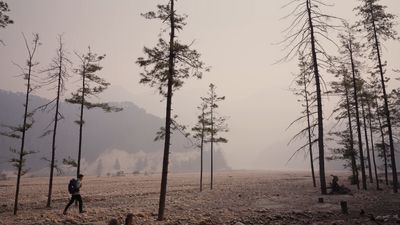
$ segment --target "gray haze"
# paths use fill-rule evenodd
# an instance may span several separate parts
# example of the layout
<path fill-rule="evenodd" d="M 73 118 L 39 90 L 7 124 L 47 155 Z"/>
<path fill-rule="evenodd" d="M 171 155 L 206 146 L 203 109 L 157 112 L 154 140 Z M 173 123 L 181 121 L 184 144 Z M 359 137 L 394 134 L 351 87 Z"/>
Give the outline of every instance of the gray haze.
<path fill-rule="evenodd" d="M 178 92 L 174 95 L 173 104 L 174 112 L 179 115 L 182 122 L 191 126 L 196 120 L 196 107 L 200 102 L 200 97 L 206 93 L 210 81 L 216 85 L 218 93 L 226 96 L 227 100 L 220 107 L 221 114 L 229 116 L 229 143 L 221 146 L 231 167 L 237 169 L 308 169 L 308 163 L 301 154 L 293 163 L 286 165 L 286 161 L 296 146 L 286 146 L 288 139 L 297 129 L 285 131 L 288 124 L 299 115 L 300 106 L 296 99 L 288 89 L 292 79 L 292 73 L 297 73 L 296 62 L 273 64 L 285 54 L 281 50 L 282 46 L 273 45 L 283 39 L 282 30 L 289 24 L 290 20 L 279 20 L 290 11 L 280 7 L 288 1 L 264 0 L 182 0 L 177 2 L 178 12 L 188 14 L 187 27 L 179 34 L 179 38 L 187 43 L 195 41 L 193 47 L 202 53 L 202 58 L 212 69 L 203 79 L 190 81 Z M 131 101 L 158 117 L 164 117 L 165 102 L 160 102 L 161 97 L 151 88 L 138 84 L 140 69 L 135 63 L 136 59 L 142 55 L 143 46 L 154 46 L 158 38 L 158 34 L 163 27 L 159 22 L 145 20 L 139 14 L 155 9 L 156 4 L 166 2 L 151 0 L 121 0 L 117 1 L 97 0 L 37 0 L 33 1 L 19 0 L 9 0 L 10 16 L 16 23 L 0 31 L 0 36 L 7 45 L 0 47 L 1 89 L 16 91 L 25 91 L 21 79 L 14 76 L 19 72 L 12 62 L 23 64 L 26 57 L 21 31 L 28 36 L 34 32 L 39 33 L 43 44 L 39 50 L 38 59 L 43 69 L 53 56 L 57 45 L 56 36 L 63 33 L 66 46 L 71 53 L 71 58 L 75 60 L 73 51 L 84 52 L 89 44 L 94 52 L 107 54 L 101 75 L 113 85 L 106 95 L 108 100 L 119 101 Z M 325 9 L 327 13 L 354 21 L 352 9 L 358 2 L 354 0 L 337 0 L 334 7 Z M 384 57 L 388 62 L 388 72 L 397 65 L 400 57 L 400 43 L 389 42 L 384 50 Z M 400 0 L 382 0 L 381 2 L 389 6 L 389 11 L 395 13 L 400 11 Z M 42 89 L 34 94 L 50 98 L 51 92 Z M 323 102 L 327 109 L 331 109 L 335 102 L 332 100 Z M 70 93 L 78 78 L 71 79 Z M 392 80 L 390 86 L 400 85 Z M 335 46 L 327 48 L 335 52 Z M 329 75 L 325 75 L 325 81 L 329 81 Z M 328 117 L 330 112 L 326 112 L 325 117 Z"/>
<path fill-rule="evenodd" d="M 105 175 L 109 173 L 114 174 L 121 170 L 127 173 L 137 172 L 146 173 L 161 172 L 163 141 L 154 142 L 154 135 L 164 123 L 163 119 L 148 113 L 131 102 L 124 102 L 120 103 L 110 103 L 125 108 L 119 113 L 105 113 L 99 109 L 85 111 L 85 125 L 83 134 L 82 151 L 83 164 L 82 173 L 93 175 Z M 60 121 L 57 131 L 56 158 L 57 164 L 62 168 L 66 174 L 75 172 L 74 168 L 68 168 L 62 165 L 61 160 L 69 157 L 77 158 L 79 127 L 74 121 L 79 117 L 79 106 L 61 102 L 60 107 L 64 119 Z M 37 111 L 35 115 L 35 124 L 26 135 L 26 149 L 37 151 L 37 153 L 29 156 L 28 167 L 33 174 L 40 175 L 48 174 L 48 167 L 42 158 L 51 158 L 51 151 L 52 135 L 41 136 L 52 118 L 47 112 Z M 200 154 L 197 148 L 192 147 L 192 143 L 176 131 L 172 136 L 173 143 L 171 147 L 174 151 L 170 159 L 170 172 L 191 172 L 200 170 Z M 14 113 L 23 109 L 24 93 L 16 93 L 0 90 L 0 105 L 7 105 L 0 112 L 0 118 L 1 124 L 21 124 L 21 115 Z M 11 147 L 17 149 L 20 145 L 20 141 L 6 137 L 0 135 L 0 171 L 10 171 L 12 167 L 8 160 L 16 156 L 7 150 Z M 229 169 L 220 151 L 215 151 L 216 170 L 225 170 Z M 35 96 L 31 96 L 29 105 L 34 108 L 44 104 L 50 100 Z M 210 158 L 209 151 L 206 151 L 204 163 L 206 171 L 210 168 Z M 118 160 L 119 168 L 113 167 Z"/>

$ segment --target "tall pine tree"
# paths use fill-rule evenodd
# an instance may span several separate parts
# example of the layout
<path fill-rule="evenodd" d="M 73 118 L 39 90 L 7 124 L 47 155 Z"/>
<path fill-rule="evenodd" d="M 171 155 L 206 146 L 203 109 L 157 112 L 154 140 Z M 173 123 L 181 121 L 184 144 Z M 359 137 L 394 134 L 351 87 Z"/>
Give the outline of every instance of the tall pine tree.
<path fill-rule="evenodd" d="M 388 133 L 390 150 L 392 171 L 393 187 L 393 192 L 398 193 L 398 180 L 396 166 L 395 153 L 391 118 L 390 114 L 388 98 L 385 82 L 385 73 L 384 68 L 385 64 L 382 59 L 382 42 L 390 39 L 394 40 L 398 39 L 398 35 L 395 29 L 396 22 L 395 21 L 395 15 L 386 12 L 386 6 L 379 4 L 379 0 L 360 0 L 360 5 L 354 9 L 360 18 L 358 25 L 363 27 L 362 31 L 364 32 L 367 43 L 366 44 L 370 51 L 370 59 L 375 61 L 380 78 L 384 104 L 384 109 Z"/>
<path fill-rule="evenodd" d="M 117 112 L 122 110 L 122 108 L 111 106 L 107 103 L 92 102 L 90 98 L 96 97 L 106 89 L 110 84 L 96 74 L 98 72 L 102 69 L 100 62 L 104 59 L 105 55 L 98 55 L 92 52 L 90 48 L 88 48 L 88 52 L 82 55 L 77 55 L 80 61 L 79 67 L 74 71 L 81 77 L 82 83 L 81 87 L 77 91 L 72 93 L 72 96 L 65 101 L 72 104 L 76 104 L 80 106 L 80 116 L 79 120 L 75 121 L 79 126 L 80 130 L 79 131 L 78 159 L 77 162 L 77 177 L 80 173 L 80 171 L 82 148 L 82 139 L 84 120 L 84 108 L 89 109 L 98 108 L 102 109 L 106 112 Z"/>
<path fill-rule="evenodd" d="M 206 142 L 210 142 L 211 165 L 210 189 L 213 189 L 214 173 L 214 155 L 213 157 L 214 149 L 214 144 L 223 143 L 227 143 L 227 139 L 223 137 L 218 135 L 219 133 L 224 132 L 228 132 L 228 128 L 226 123 L 226 119 L 224 116 L 220 116 L 216 110 L 219 106 L 218 103 L 225 100 L 225 96 L 218 96 L 216 92 L 216 86 L 212 82 L 209 86 L 209 90 L 207 96 L 202 98 L 203 102 L 208 106 L 208 118 L 210 137 Z"/>
<path fill-rule="evenodd" d="M 155 19 L 159 20 L 163 23 L 167 24 L 168 28 L 163 31 L 169 30 L 168 41 L 164 40 L 165 35 L 161 34 L 156 46 L 152 48 L 144 48 L 145 57 L 141 57 L 137 59 L 137 64 L 145 70 L 141 75 L 140 83 L 149 85 L 151 87 L 155 87 L 166 100 L 166 111 L 164 145 L 164 149 L 160 195 L 158 215 L 158 220 L 164 220 L 164 214 L 165 204 L 167 189 L 168 167 L 169 162 L 170 144 L 172 118 L 171 114 L 172 108 L 172 98 L 174 92 L 184 85 L 184 80 L 192 77 L 201 78 L 203 71 L 207 69 L 204 64 L 200 59 L 200 54 L 195 50 L 191 49 L 191 45 L 181 44 L 176 35 L 177 32 L 181 31 L 186 24 L 185 19 L 187 17 L 177 14 L 175 8 L 175 0 L 169 0 L 167 4 L 157 6 L 158 10 L 142 14 L 147 19 Z"/>
<path fill-rule="evenodd" d="M 340 48 L 339 52 L 342 57 L 341 60 L 346 63 L 348 67 L 351 72 L 352 92 L 354 104 L 355 111 L 356 123 L 358 138 L 358 142 L 359 154 L 361 170 L 362 186 L 365 191 L 367 188 L 367 181 L 365 170 L 364 155 L 362 138 L 360 116 L 360 106 L 359 102 L 360 84 L 361 77 L 360 76 L 360 63 L 358 60 L 362 55 L 361 45 L 356 40 L 354 28 L 349 25 L 345 23 L 344 25 L 345 29 L 345 33 L 339 35 L 340 43 Z"/>
<path fill-rule="evenodd" d="M 200 111 L 200 115 L 198 115 L 198 120 L 196 124 L 192 129 L 193 134 L 193 138 L 195 139 L 196 148 L 197 146 L 200 150 L 200 191 L 204 190 L 203 189 L 203 169 L 204 143 L 205 143 L 209 133 L 210 133 L 209 128 L 209 122 L 208 117 L 210 112 L 206 111 L 208 107 L 206 103 L 202 102 L 200 106 L 198 108 Z"/>

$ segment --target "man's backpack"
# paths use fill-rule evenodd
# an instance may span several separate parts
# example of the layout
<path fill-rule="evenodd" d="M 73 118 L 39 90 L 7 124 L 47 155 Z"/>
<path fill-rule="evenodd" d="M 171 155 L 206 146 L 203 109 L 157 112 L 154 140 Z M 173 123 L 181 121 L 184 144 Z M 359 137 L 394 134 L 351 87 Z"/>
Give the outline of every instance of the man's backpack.
<path fill-rule="evenodd" d="M 78 183 L 76 179 L 72 178 L 74 179 L 71 179 L 68 186 L 68 190 L 70 194 L 71 194 L 75 193 L 79 191 Z"/>

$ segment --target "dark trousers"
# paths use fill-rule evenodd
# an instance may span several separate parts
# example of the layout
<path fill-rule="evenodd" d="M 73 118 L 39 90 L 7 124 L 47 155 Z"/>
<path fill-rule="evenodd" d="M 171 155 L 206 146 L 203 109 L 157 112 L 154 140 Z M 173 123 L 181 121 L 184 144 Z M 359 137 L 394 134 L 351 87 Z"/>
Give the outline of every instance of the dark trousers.
<path fill-rule="evenodd" d="M 74 202 L 75 201 L 79 202 L 79 212 L 83 212 L 83 202 L 80 194 L 75 194 L 77 195 L 72 195 L 72 196 L 69 202 L 65 208 L 64 211 L 65 213 L 68 209 Z"/>

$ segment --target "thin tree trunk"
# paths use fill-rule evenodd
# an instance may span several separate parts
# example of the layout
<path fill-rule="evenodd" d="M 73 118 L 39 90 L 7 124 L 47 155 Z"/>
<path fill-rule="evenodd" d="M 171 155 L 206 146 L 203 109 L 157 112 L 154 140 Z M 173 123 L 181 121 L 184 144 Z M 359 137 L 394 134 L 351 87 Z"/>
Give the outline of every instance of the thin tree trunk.
<path fill-rule="evenodd" d="M 31 86 L 30 82 L 31 80 L 32 66 L 32 57 L 34 56 L 30 56 L 30 58 L 28 64 L 29 65 L 27 77 L 27 85 L 25 101 L 25 106 L 24 117 L 22 133 L 21 145 L 19 157 L 19 162 L 17 177 L 16 192 L 15 196 L 14 209 L 14 215 L 16 215 L 18 210 L 18 202 L 20 186 L 20 182 L 22 174 L 22 165 L 24 154 L 25 136 L 26 132 L 26 128 L 28 112 L 29 95 L 31 90 Z"/>
<path fill-rule="evenodd" d="M 81 103 L 80 124 L 79 122 L 80 127 L 79 136 L 79 144 L 78 157 L 77 174 L 77 178 L 79 177 L 80 171 L 81 159 L 82 141 L 83 128 L 84 120 L 83 121 L 84 115 L 84 110 L 85 92 L 85 82 L 86 70 L 86 66 L 84 66 L 82 73 L 82 90 Z"/>
<path fill-rule="evenodd" d="M 307 0 L 307 4 L 308 18 L 310 30 L 311 38 L 311 47 L 314 73 L 316 84 L 317 100 L 318 122 L 318 135 L 319 157 L 319 164 L 320 180 L 321 194 L 327 194 L 326 183 L 325 173 L 324 144 L 323 139 L 324 135 L 323 126 L 323 121 L 322 100 L 321 96 L 320 77 L 316 52 L 314 30 L 311 12 L 311 4 L 310 0 Z"/>
<path fill-rule="evenodd" d="M 214 161 L 213 157 L 213 153 L 214 135 L 214 129 L 213 112 L 213 107 L 214 103 L 213 100 L 214 93 L 212 89 L 211 98 L 211 112 L 210 110 L 211 118 L 211 177 L 210 188 L 212 191 L 213 187 L 213 161 Z"/>
<path fill-rule="evenodd" d="M 309 150 L 310 158 L 311 170 L 313 183 L 313 187 L 316 187 L 316 182 L 314 170 L 313 154 L 312 147 L 311 127 L 310 120 L 309 102 L 308 98 L 307 85 L 305 72 L 303 77 L 304 85 L 304 89 L 306 105 L 307 121 L 308 139 Z"/>
<path fill-rule="evenodd" d="M 372 2 L 371 4 L 371 15 L 375 41 L 375 46 L 377 53 L 378 65 L 380 73 L 382 89 L 384 101 L 384 109 L 386 117 L 388 129 L 389 138 L 389 142 L 391 157 L 392 176 L 393 182 L 393 192 L 396 193 L 398 192 L 398 181 L 396 165 L 394 146 L 391 121 L 389 108 L 388 99 L 386 91 L 384 75 L 382 63 L 381 59 L 380 48 L 375 22 L 374 16 L 374 12 L 372 6 Z"/>
<path fill-rule="evenodd" d="M 352 71 L 352 78 L 354 93 L 354 97 L 356 113 L 357 128 L 358 138 L 358 143 L 360 156 L 360 160 L 362 179 L 362 186 L 364 190 L 367 190 L 366 174 L 365 171 L 364 158 L 362 142 L 361 130 L 360 126 L 361 126 L 359 115 L 359 110 L 357 89 L 356 80 L 356 73 L 355 66 L 353 58 L 352 45 L 350 41 L 349 46 L 349 51 L 351 63 Z"/>
<path fill-rule="evenodd" d="M 50 169 L 49 188 L 48 194 L 47 207 L 50 208 L 51 206 L 52 191 L 53 183 L 53 178 L 55 159 L 56 139 L 57 127 L 58 121 L 59 107 L 59 103 L 61 87 L 62 67 L 62 45 L 60 48 L 59 55 L 60 53 L 59 67 L 58 80 L 57 91 L 56 106 L 55 111 L 54 126 L 53 130 L 52 147 L 52 153 Z"/>
<path fill-rule="evenodd" d="M 351 158 L 353 177 L 355 180 L 357 187 L 358 191 L 360 189 L 359 180 L 359 176 L 358 171 L 355 154 L 354 145 L 353 129 L 352 124 L 351 113 L 349 95 L 349 91 L 347 87 L 347 85 L 345 88 L 346 100 L 347 114 L 348 118 L 348 122 L 350 138 L 351 157 Z"/>
<path fill-rule="evenodd" d="M 368 105 L 369 121 L 370 137 L 371 143 L 372 149 L 371 147 L 373 160 L 374 168 L 375 178 L 376 182 L 376 186 L 377 190 L 380 190 L 378 175 L 377 170 L 376 162 L 375 151 L 373 135 L 372 118 L 372 114 L 370 102 L 368 102 L 367 107 Z"/>
<path fill-rule="evenodd" d="M 362 105 L 361 107 L 362 107 L 363 124 L 364 130 L 365 141 L 366 145 L 367 155 L 369 177 L 370 183 L 373 183 L 372 169 L 370 156 L 370 152 L 368 136 L 366 120 L 365 109 L 364 101 L 361 101 Z"/>
<path fill-rule="evenodd" d="M 159 222 L 164 219 L 164 213 L 166 197 L 167 189 L 168 168 L 169 160 L 170 138 L 171 112 L 172 98 L 172 90 L 173 82 L 175 71 L 174 72 L 175 67 L 174 62 L 175 55 L 174 51 L 175 23 L 174 0 L 171 0 L 170 3 L 171 10 L 170 17 L 171 29 L 170 33 L 169 54 L 169 61 L 168 84 L 166 109 L 165 135 L 164 150 L 162 174 L 160 195 L 158 217 Z"/>
<path fill-rule="evenodd" d="M 204 140 L 205 128 L 205 124 L 204 120 L 205 118 L 204 107 L 202 110 L 202 126 L 201 143 L 200 147 L 201 155 L 201 160 L 200 177 L 200 192 L 202 191 L 203 181 L 203 154 Z"/>
<path fill-rule="evenodd" d="M 385 184 L 388 185 L 389 185 L 388 176 L 388 167 L 386 151 L 385 135 L 384 134 L 383 127 L 380 116 L 378 110 L 377 112 L 377 116 L 379 124 L 381 136 L 381 140 L 383 153 L 384 161 L 385 179 Z M 377 107 L 379 106 L 378 101 L 377 99 L 376 101 Z"/>

